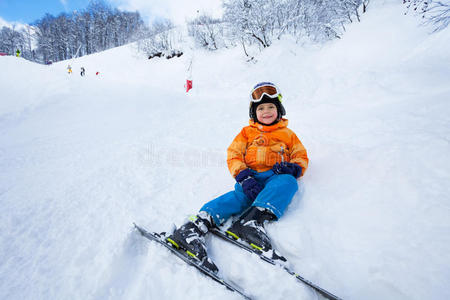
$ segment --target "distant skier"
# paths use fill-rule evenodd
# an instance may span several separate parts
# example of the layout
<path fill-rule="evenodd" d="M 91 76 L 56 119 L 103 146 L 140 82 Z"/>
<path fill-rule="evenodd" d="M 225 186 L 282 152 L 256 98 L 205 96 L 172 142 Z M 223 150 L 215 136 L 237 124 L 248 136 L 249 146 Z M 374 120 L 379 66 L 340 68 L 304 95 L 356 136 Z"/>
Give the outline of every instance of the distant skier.
<path fill-rule="evenodd" d="M 68 74 L 72 74 L 72 68 L 70 64 L 67 66 Z"/>
<path fill-rule="evenodd" d="M 264 222 L 277 220 L 282 216 L 298 189 L 297 179 L 304 174 L 308 165 L 308 159 L 306 150 L 294 132 L 287 128 L 288 120 L 283 118 L 285 110 L 281 102 L 282 96 L 275 84 L 268 82 L 260 82 L 251 90 L 249 114 L 250 118 L 249 125 L 243 128 L 227 149 L 227 162 L 230 173 L 236 180 L 234 190 L 204 204 L 199 213 L 175 231 L 166 240 L 176 247 L 181 247 L 199 259 L 203 265 L 214 272 L 218 271 L 217 267 L 207 256 L 207 250 L 204 237 L 212 227 L 221 225 L 232 216 L 241 215 L 226 232 L 236 239 L 240 238 L 259 250 L 266 252 L 272 249 L 271 242 L 264 228 Z"/>
<path fill-rule="evenodd" d="M 21 52 L 18 48 L 16 52 L 16 57 L 20 57 Z"/>
<path fill-rule="evenodd" d="M 80 75 L 83 76 L 85 75 L 85 68 L 83 67 L 81 67 L 81 70 Z"/>

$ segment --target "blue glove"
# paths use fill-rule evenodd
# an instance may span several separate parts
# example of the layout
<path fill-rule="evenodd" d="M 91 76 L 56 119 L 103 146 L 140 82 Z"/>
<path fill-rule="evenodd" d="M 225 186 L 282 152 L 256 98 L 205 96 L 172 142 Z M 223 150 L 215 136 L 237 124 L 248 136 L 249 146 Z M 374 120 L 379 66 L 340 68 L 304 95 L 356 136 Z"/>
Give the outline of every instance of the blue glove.
<path fill-rule="evenodd" d="M 263 187 L 253 176 L 252 170 L 250 169 L 245 169 L 238 174 L 235 179 L 242 186 L 244 194 L 251 200 L 254 201 L 259 193 L 262 191 Z"/>
<path fill-rule="evenodd" d="M 283 163 L 276 163 L 273 167 L 272 169 L 275 174 L 289 174 L 295 177 L 295 178 L 299 178 L 302 173 L 302 169 L 298 164 L 286 162 L 281 162 Z"/>

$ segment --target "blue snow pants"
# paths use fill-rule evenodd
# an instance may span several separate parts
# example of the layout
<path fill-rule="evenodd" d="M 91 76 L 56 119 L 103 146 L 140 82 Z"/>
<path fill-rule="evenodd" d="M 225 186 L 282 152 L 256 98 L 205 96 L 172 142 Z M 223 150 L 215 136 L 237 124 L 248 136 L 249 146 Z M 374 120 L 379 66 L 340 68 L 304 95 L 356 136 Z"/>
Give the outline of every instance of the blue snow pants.
<path fill-rule="evenodd" d="M 279 219 L 283 214 L 298 189 L 297 181 L 294 176 L 286 174 L 277 175 L 271 170 L 259 173 L 254 170 L 254 177 L 264 188 L 258 195 L 254 201 L 251 201 L 244 193 L 240 184 L 236 182 L 234 191 L 231 191 L 205 204 L 200 210 L 206 212 L 212 216 L 216 225 L 220 225 L 233 215 L 239 215 L 251 206 L 255 206 L 268 209 Z"/>

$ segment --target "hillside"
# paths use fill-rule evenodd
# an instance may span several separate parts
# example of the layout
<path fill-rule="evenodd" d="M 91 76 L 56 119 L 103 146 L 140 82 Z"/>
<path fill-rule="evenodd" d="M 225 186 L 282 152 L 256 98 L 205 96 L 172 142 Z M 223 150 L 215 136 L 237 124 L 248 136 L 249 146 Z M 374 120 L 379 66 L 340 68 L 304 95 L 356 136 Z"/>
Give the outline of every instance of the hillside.
<path fill-rule="evenodd" d="M 179 261 L 164 249 L 145 240 L 132 229 L 133 221 L 155 231 L 166 231 L 180 225 L 207 201 L 230 190 L 235 182 L 226 168 L 226 148 L 248 120 L 248 92 L 256 82 L 270 80 L 281 86 L 290 127 L 297 133 L 308 151 L 310 165 L 285 216 L 266 227 L 276 245 L 300 274 L 345 299 L 450 299 L 450 255 L 450 184 L 450 33 L 448 29 L 432 35 L 413 16 L 403 16 L 403 7 L 395 1 L 381 1 L 373 4 L 360 23 L 351 25 L 343 38 L 321 46 L 300 46 L 287 38 L 277 42 L 256 57 L 256 63 L 246 61 L 240 48 L 211 52 L 187 50 L 180 58 L 148 60 L 137 54 L 133 44 L 49 66 L 38 65 L 13 57 L 0 57 L 0 89 L 0 253 L 0 299 L 241 299 Z M 210 254 L 226 277 L 237 283 L 256 299 L 318 299 L 316 294 L 296 282 L 282 271 L 265 264 L 257 258 L 219 240 L 209 238 Z M 194 89 L 186 94 L 183 87 L 192 58 Z M 75 73 L 68 76 L 66 69 L 69 62 Z M 86 77 L 78 76 L 81 66 L 86 68 Z"/>

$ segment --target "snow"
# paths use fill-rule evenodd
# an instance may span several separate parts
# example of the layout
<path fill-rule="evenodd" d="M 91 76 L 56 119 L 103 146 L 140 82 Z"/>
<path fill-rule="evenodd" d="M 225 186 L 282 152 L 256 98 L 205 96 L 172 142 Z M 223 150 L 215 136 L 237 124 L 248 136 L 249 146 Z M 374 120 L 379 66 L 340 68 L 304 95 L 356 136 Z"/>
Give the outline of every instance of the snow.
<path fill-rule="evenodd" d="M 257 62 L 246 62 L 240 48 L 212 52 L 187 50 L 181 58 L 148 60 L 137 54 L 133 45 L 47 66 L 37 65 L 16 57 L 0 57 L 0 157 L 0 299 L 241 299 L 183 263 L 163 248 L 140 237 L 133 229 L 133 221 L 153 231 L 168 231 L 181 224 L 207 201 L 232 189 L 234 182 L 226 167 L 226 148 L 248 120 L 248 92 L 256 82 L 266 80 L 278 83 L 282 89 L 290 128 L 294 130 L 308 150 L 310 166 L 300 183 L 300 188 L 282 219 L 266 227 L 276 246 L 298 273 L 344 299 L 450 299 L 450 158 L 450 33 L 448 29 L 432 35 L 412 16 L 404 16 L 402 5 L 392 0 L 373 3 L 360 23 L 351 24 L 343 38 L 320 47 L 296 44 L 286 37 L 255 57 Z M 318 299 L 317 295 L 284 272 L 217 238 L 208 237 L 209 253 L 224 275 L 257 299 Z M 192 57 L 194 87 L 187 95 L 183 87 Z M 66 69 L 69 62 L 75 72 L 68 76 Z M 79 76 L 81 66 L 86 67 L 86 77 Z"/>

